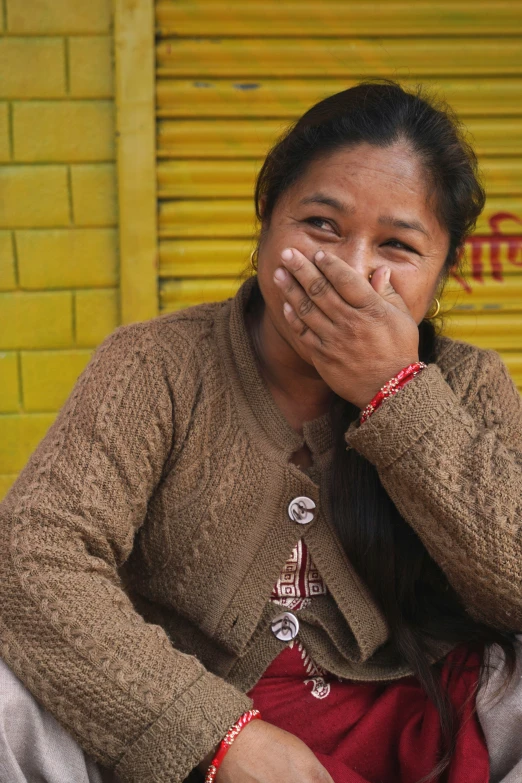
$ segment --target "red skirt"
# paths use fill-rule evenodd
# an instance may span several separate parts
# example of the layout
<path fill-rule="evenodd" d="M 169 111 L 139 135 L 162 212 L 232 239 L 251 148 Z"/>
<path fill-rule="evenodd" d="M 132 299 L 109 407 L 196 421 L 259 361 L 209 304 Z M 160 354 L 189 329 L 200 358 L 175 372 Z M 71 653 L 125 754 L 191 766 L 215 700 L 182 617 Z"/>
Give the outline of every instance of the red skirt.
<path fill-rule="evenodd" d="M 318 669 L 298 645 L 283 650 L 249 694 L 265 720 L 297 736 L 313 751 L 336 783 L 416 783 L 433 769 L 440 757 L 441 735 L 437 710 L 428 699 L 416 678 L 409 677 L 387 683 L 342 681 Z M 446 659 L 442 675 L 442 682 L 458 715 L 458 732 L 455 752 L 449 768 L 436 782 L 455 783 L 488 783 L 489 773 L 488 754 L 475 710 L 475 699 L 480 667 L 480 655 L 461 647 L 453 651 Z"/>

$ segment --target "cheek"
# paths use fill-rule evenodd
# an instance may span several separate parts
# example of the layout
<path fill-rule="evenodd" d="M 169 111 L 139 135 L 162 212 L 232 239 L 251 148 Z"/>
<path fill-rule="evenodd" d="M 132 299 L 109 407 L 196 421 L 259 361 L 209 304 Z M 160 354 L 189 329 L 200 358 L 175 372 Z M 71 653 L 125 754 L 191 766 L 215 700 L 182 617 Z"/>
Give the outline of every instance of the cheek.
<path fill-rule="evenodd" d="M 257 273 L 258 281 L 265 304 L 271 313 L 275 313 L 282 309 L 283 299 L 280 289 L 276 285 L 273 279 L 274 268 L 265 264 L 260 264 Z"/>
<path fill-rule="evenodd" d="M 281 291 L 278 286 L 274 283 L 273 276 L 277 268 L 281 266 L 281 252 L 292 243 L 285 243 L 285 237 L 281 231 L 277 231 L 271 230 L 269 234 L 262 240 L 259 251 L 257 275 L 262 294 L 266 304 L 270 311 L 278 314 L 282 313 L 283 297 Z"/>
<path fill-rule="evenodd" d="M 281 239 L 271 234 L 269 237 L 263 240 L 260 246 L 258 268 L 260 273 L 266 273 L 269 269 L 273 275 L 273 273 L 279 264 L 280 254 L 284 248 L 281 244 Z"/>
<path fill-rule="evenodd" d="M 309 236 L 305 226 L 295 224 L 290 222 L 286 224 L 282 222 L 278 224 L 276 222 L 265 235 L 262 240 L 260 246 L 260 256 L 259 271 L 261 272 L 265 267 L 270 269 L 273 273 L 277 267 L 281 265 L 281 254 L 284 249 L 290 247 L 295 247 L 310 259 L 314 254 L 322 245 L 318 240 Z"/>

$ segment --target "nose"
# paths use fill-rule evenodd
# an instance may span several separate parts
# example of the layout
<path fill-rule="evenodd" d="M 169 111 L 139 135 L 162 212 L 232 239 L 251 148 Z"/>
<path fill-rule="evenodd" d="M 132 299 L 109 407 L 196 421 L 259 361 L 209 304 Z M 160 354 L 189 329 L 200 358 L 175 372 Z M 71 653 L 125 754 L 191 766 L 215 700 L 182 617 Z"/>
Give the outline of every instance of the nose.
<path fill-rule="evenodd" d="M 362 239 L 356 242 L 349 242 L 340 254 L 341 259 L 347 263 L 351 268 L 362 276 L 370 280 L 376 267 L 375 260 L 373 256 L 373 251 L 371 246 Z"/>

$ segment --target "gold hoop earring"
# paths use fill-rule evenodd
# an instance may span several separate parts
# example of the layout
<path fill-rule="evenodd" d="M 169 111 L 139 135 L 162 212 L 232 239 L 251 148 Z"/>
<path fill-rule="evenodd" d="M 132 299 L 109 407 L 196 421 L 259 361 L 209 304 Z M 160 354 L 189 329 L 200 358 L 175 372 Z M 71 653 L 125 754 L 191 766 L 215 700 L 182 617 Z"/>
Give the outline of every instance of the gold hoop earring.
<path fill-rule="evenodd" d="M 258 262 L 258 249 L 257 247 L 252 250 L 252 251 L 250 255 L 250 265 L 254 272 L 257 272 Z"/>
<path fill-rule="evenodd" d="M 441 305 L 439 299 L 435 297 L 434 301 L 435 305 L 435 310 L 432 314 L 424 316 L 426 320 L 432 320 L 436 318 L 439 314 L 441 309 Z"/>

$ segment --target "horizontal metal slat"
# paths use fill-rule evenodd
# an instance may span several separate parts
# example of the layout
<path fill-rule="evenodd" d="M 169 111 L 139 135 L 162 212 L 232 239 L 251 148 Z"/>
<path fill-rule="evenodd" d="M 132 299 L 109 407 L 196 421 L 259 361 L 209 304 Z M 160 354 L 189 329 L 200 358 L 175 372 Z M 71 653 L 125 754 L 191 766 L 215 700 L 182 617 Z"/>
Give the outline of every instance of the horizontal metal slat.
<path fill-rule="evenodd" d="M 158 194 L 160 198 L 236 198 L 247 197 L 253 193 L 256 176 L 262 164 L 262 159 L 206 160 L 191 159 L 193 160 L 178 160 L 160 161 L 157 168 L 158 176 Z M 487 192 L 492 195 L 522 195 L 522 159 L 517 158 L 499 159 L 486 159 L 480 162 Z"/>
<path fill-rule="evenodd" d="M 157 168 L 158 178 L 158 194 L 160 198 L 239 198 L 248 196 L 253 193 L 255 178 L 261 164 L 260 160 L 224 160 L 212 161 L 192 160 L 188 161 L 160 161 Z"/>
<path fill-rule="evenodd" d="M 289 123 L 281 120 L 213 120 L 181 119 L 179 120 L 160 120 L 157 124 L 157 154 L 160 159 L 179 158 L 254 158 L 263 156 Z M 522 131 L 522 119 L 519 124 Z M 522 150 L 522 140 L 520 145 Z"/>
<path fill-rule="evenodd" d="M 496 0 L 478 0 L 474 2 L 443 1 L 431 2 L 388 2 L 372 3 L 323 0 L 319 2 L 300 2 L 296 9 L 296 2 L 221 2 L 189 0 L 173 2 L 163 1 L 156 4 L 156 25 L 160 35 L 193 36 L 249 36 L 264 37 L 278 35 L 286 37 L 316 35 L 319 30 L 323 36 L 393 36 L 437 34 L 449 36 L 512 35 L 522 31 L 522 16 L 519 3 Z"/>
<path fill-rule="evenodd" d="M 181 39 L 174 38 L 160 41 L 156 48 L 158 76 L 193 77 L 197 78 L 274 76 L 281 77 L 355 77 L 384 76 L 398 78 L 402 75 L 410 77 L 439 76 L 514 76 L 522 74 L 522 38 L 505 38 L 501 41 L 486 38 L 424 39 L 402 39 L 384 38 L 375 40 L 353 39 L 226 39 Z"/>
<path fill-rule="evenodd" d="M 159 203 L 159 234 L 161 238 L 221 238 L 250 239 L 255 235 L 256 227 L 252 197 L 247 199 L 185 200 L 174 201 L 166 200 Z M 486 207 L 477 224 L 477 234 L 491 234 L 490 218 L 499 213 L 509 213 L 522 219 L 522 198 L 510 197 L 489 197 Z M 507 221 L 502 227 L 503 234 L 522 235 L 522 223 Z"/>
<path fill-rule="evenodd" d="M 456 281 L 451 279 L 446 286 L 441 304 L 444 311 L 463 312 L 517 312 L 522 313 L 522 275 L 505 276 L 503 280 L 496 280 L 489 276 L 484 277 L 482 283 L 472 280 L 468 281 L 466 289 L 459 285 Z M 520 339 L 522 348 L 522 333 Z"/>
<path fill-rule="evenodd" d="M 252 199 L 242 200 L 209 200 L 192 201 L 188 200 L 172 201 L 163 201 L 159 203 L 159 236 L 168 238 L 181 237 L 203 238 L 210 237 L 250 238 L 255 234 L 256 224 Z"/>
<path fill-rule="evenodd" d="M 159 278 L 186 277 L 196 278 L 217 276 L 222 277 L 238 277 L 249 264 L 249 256 L 255 245 L 252 240 L 218 239 L 191 239 L 187 240 L 161 240 L 159 247 L 159 271 Z"/>
<path fill-rule="evenodd" d="M 209 279 L 186 279 L 166 281 L 160 284 L 160 311 L 170 311 L 206 302 L 220 301 L 234 295 L 241 282 L 241 279 L 225 278 L 213 278 Z"/>
<path fill-rule="evenodd" d="M 160 120 L 157 125 L 157 154 L 160 159 L 209 158 L 254 158 L 263 156 L 290 124 L 288 120 L 232 119 L 225 120 L 199 119 L 179 119 L 177 120 Z M 509 156 L 522 155 L 522 118 L 500 118 L 484 119 L 470 118 L 465 124 L 470 136 L 470 140 L 479 155 L 496 156 Z"/>
<path fill-rule="evenodd" d="M 445 317 L 443 333 L 451 337 L 471 343 L 483 348 L 492 349 L 499 351 L 522 351 L 522 313 L 464 314 L 453 312 Z"/>
<path fill-rule="evenodd" d="M 301 80 L 293 74 L 283 80 L 275 78 L 250 79 L 246 78 L 228 79 L 217 79 L 213 73 L 208 79 L 196 73 L 194 79 L 159 78 L 156 83 L 157 112 L 159 117 L 272 117 L 293 119 L 298 117 L 312 105 L 323 98 L 353 86 L 358 81 L 352 73 L 340 79 L 333 79 L 330 73 L 319 79 Z M 472 74 L 469 78 L 422 78 L 422 84 L 444 97 L 462 117 L 473 115 L 487 117 L 503 115 L 522 116 L 522 79 L 473 78 Z M 418 81 L 409 74 L 400 81 L 406 86 L 414 87 Z M 402 74 L 393 74 L 393 78 L 400 78 Z"/>

